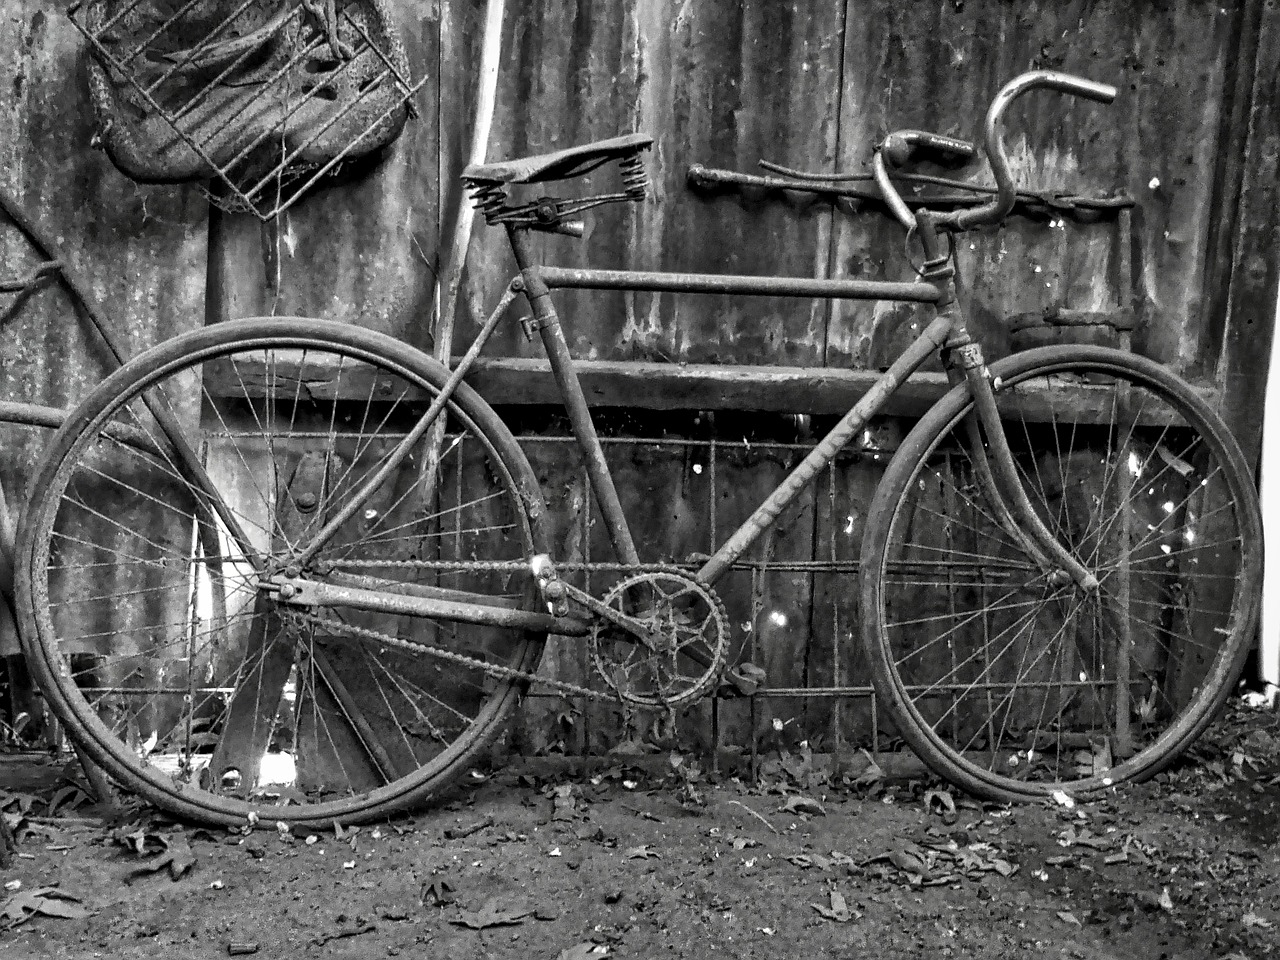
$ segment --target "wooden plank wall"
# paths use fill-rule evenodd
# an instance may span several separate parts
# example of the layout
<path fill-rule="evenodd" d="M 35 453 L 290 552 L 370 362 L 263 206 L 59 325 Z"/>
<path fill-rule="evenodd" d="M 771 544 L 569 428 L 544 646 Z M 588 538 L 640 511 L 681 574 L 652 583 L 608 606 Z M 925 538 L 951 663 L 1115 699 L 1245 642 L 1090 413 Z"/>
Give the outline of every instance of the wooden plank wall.
<path fill-rule="evenodd" d="M 560 264 L 902 279 L 911 274 L 899 229 L 873 207 L 690 192 L 684 180 L 691 162 L 750 170 L 760 157 L 815 171 L 865 170 L 874 143 L 893 126 L 975 136 L 987 103 L 1003 81 L 1029 67 L 1057 68 L 1117 84 L 1122 94 L 1110 109 L 1037 92 L 1009 115 L 1009 145 L 1019 181 L 1037 188 L 1135 197 L 1136 299 L 1142 320 L 1134 348 L 1221 390 L 1221 404 L 1255 462 L 1275 288 L 1277 97 L 1278 10 L 1267 1 L 1154 0 L 1139 11 L 1123 0 L 804 3 L 794 0 L 545 0 L 509 6 L 491 157 L 511 157 L 638 130 L 657 138 L 649 162 L 655 198 L 641 207 L 609 208 L 592 217 L 586 243 L 558 237 L 542 241 L 547 256 Z M 0 67 L 6 142 L 0 181 L 16 191 L 94 281 L 95 290 L 138 347 L 208 320 L 262 313 L 319 315 L 372 326 L 429 348 L 435 283 L 449 235 L 472 108 L 484 10 L 482 0 L 387 0 L 422 86 L 416 119 L 367 181 L 321 192 L 286 214 L 274 239 L 248 219 L 209 214 L 197 190 L 133 186 L 88 146 L 91 131 L 78 35 L 48 0 L 0 0 L 0 48 L 18 51 Z M 584 292 L 560 298 L 571 346 L 579 359 L 877 368 L 889 360 L 919 322 L 915 309 L 903 306 Z M 814 426 L 804 420 L 691 411 L 610 419 L 616 435 L 659 437 L 663 443 L 610 447 L 626 502 L 654 517 L 642 547 L 654 559 L 711 549 L 763 496 L 797 453 L 762 443 L 803 441 Z M 1004 229 L 965 238 L 959 270 L 974 322 L 996 356 L 1011 350 L 1006 317 L 1052 306 L 1110 310 L 1129 299 L 1118 286 L 1115 224 L 1014 219 Z M 776 571 L 731 574 L 724 591 L 736 635 L 788 687 L 862 683 L 849 582 Z M 0 334 L 0 397 L 69 404 L 100 376 L 65 296 L 50 291 Z M 755 556 L 776 561 L 853 556 L 881 461 L 869 456 L 843 462 L 796 505 Z M 567 556 L 607 557 L 579 469 L 564 445 L 535 439 L 558 426 L 540 407 L 523 416 Z M 834 728 L 832 701 L 793 701 L 725 709 L 728 738 L 772 737 L 775 714 L 797 738 L 868 724 L 870 713 L 852 707 Z M 456 328 L 463 343 L 514 270 L 501 236 L 476 225 Z M 615 716 L 595 713 L 567 728 L 558 706 L 534 705 L 522 730 L 530 746 L 546 745 L 568 728 L 570 748 L 594 747 L 621 734 Z M 0 479 L 9 492 L 22 490 L 44 438 L 4 427 Z M 504 327 L 489 353 L 522 359 L 541 356 L 513 324 Z M 577 680 L 587 666 L 581 650 L 555 649 L 547 670 Z M 26 263 L 22 243 L 0 226 L 5 265 Z M 280 272 L 268 282 L 266 243 L 279 250 Z M 722 444 L 713 479 L 705 443 Z M 520 401 L 519 381 L 501 399 Z"/>

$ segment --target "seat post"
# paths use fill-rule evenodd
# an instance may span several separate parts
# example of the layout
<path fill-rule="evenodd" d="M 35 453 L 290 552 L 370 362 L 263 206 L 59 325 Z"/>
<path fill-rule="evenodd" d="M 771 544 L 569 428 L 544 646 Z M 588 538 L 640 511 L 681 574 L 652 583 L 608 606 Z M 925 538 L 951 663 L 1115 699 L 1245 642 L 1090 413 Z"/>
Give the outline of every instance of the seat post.
<path fill-rule="evenodd" d="M 640 564 L 639 556 L 580 383 L 573 368 L 573 360 L 548 289 L 531 254 L 527 230 L 515 224 L 507 224 L 508 237 L 524 283 L 524 293 L 534 313 L 534 320 L 545 348 L 555 381 L 563 399 L 573 432 L 586 459 L 586 470 L 616 556 L 620 563 Z"/>

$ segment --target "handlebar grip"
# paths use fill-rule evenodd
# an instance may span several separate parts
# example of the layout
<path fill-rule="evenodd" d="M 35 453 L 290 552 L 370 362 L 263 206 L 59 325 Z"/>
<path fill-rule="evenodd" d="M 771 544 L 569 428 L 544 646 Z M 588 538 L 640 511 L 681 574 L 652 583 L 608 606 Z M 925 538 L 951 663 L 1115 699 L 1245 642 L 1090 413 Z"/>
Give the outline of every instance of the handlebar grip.
<path fill-rule="evenodd" d="M 1044 71 L 1045 76 L 1042 85 L 1047 88 L 1082 97 L 1105 104 L 1112 103 L 1117 95 L 1117 88 L 1111 85 L 1094 81 L 1068 74 L 1048 71 Z"/>
<path fill-rule="evenodd" d="M 886 137 L 881 148 L 891 166 L 900 167 L 915 159 L 928 159 L 944 166 L 962 166 L 975 156 L 977 148 L 970 142 L 921 130 L 902 130 L 893 132 Z"/>

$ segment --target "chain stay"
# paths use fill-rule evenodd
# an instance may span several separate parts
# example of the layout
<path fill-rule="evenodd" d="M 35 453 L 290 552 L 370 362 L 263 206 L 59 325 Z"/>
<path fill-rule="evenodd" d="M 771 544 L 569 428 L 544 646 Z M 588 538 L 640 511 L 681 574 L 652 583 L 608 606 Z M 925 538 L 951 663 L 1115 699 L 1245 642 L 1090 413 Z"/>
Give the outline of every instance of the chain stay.
<path fill-rule="evenodd" d="M 626 703 L 619 693 L 594 690 L 581 685 L 539 676 L 535 673 L 492 663 L 446 649 L 405 639 L 338 620 L 307 613 L 296 613 L 300 621 L 373 640 L 411 652 L 478 669 L 494 678 L 536 683 L 567 695 L 578 696 L 598 702 Z M 626 570 L 637 574 L 652 573 L 669 573 L 696 580 L 714 598 L 714 592 L 678 566 L 667 564 L 636 564 L 601 563 L 558 565 L 558 569 L 579 569 Z M 614 620 L 617 613 L 595 598 L 576 588 L 570 587 L 572 597 L 591 610 Z M 504 570 L 529 570 L 529 562 L 513 561 L 473 561 L 466 564 L 467 569 Z M 346 561 L 334 567 L 382 566 L 411 567 L 432 566 L 432 561 Z M 725 618 L 722 604 L 716 596 L 719 608 L 716 612 L 723 622 Z M 441 566 L 458 566 L 441 561 L 434 564 Z M 627 620 L 633 619 L 619 614 Z"/>
<path fill-rule="evenodd" d="M 404 639 L 330 618 L 321 617 L 313 614 L 297 614 L 299 618 L 304 622 L 367 638 L 414 653 L 423 654 L 453 663 L 476 668 L 491 676 L 506 680 L 522 680 L 531 683 L 538 683 L 564 693 L 599 701 L 616 702 L 617 698 L 611 694 L 567 682 L 538 676 L 534 673 L 484 661 L 474 657 L 441 648 Z"/>

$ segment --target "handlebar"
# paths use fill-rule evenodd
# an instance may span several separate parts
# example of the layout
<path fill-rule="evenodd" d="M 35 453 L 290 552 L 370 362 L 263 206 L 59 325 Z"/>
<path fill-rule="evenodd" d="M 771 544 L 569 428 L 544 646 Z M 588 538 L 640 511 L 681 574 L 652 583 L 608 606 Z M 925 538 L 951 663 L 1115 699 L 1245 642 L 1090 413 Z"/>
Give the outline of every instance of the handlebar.
<path fill-rule="evenodd" d="M 873 156 L 874 178 L 891 213 L 910 231 L 917 221 L 889 179 L 888 165 L 901 166 L 918 156 L 928 157 L 944 165 L 961 166 L 976 154 L 976 148 L 969 142 L 920 130 L 901 130 L 888 135 Z"/>
<path fill-rule="evenodd" d="M 1015 99 L 1032 89 L 1048 89 L 1083 97 L 1106 104 L 1113 101 L 1117 93 L 1116 87 L 1055 71 L 1038 70 L 1019 75 L 1004 85 L 994 99 L 986 115 L 983 144 L 997 187 L 997 196 L 981 206 L 937 216 L 937 223 L 962 229 L 1000 221 L 1013 209 L 1017 196 L 1009 163 L 1003 145 L 1000 126 L 1003 114 Z M 875 154 L 873 166 L 876 181 L 892 214 L 910 230 L 916 225 L 916 219 L 889 180 L 887 164 L 897 165 L 911 158 L 913 153 L 932 152 L 937 156 L 961 156 L 966 146 L 971 157 L 974 149 L 966 142 L 917 131 L 900 131 L 889 135 Z"/>
<path fill-rule="evenodd" d="M 930 159 L 944 166 L 962 166 L 975 156 L 976 148 L 970 142 L 921 130 L 902 130 L 890 134 L 880 145 L 892 165 L 901 166 L 918 157 Z"/>
<path fill-rule="evenodd" d="M 981 224 L 996 222 L 1004 218 L 1012 209 L 1016 199 L 1015 185 L 1001 138 L 1000 122 L 1005 111 L 1016 98 L 1029 91 L 1037 88 L 1054 90 L 1107 104 L 1111 103 L 1117 94 L 1116 87 L 1058 72 L 1041 70 L 1025 73 L 1008 82 L 995 97 L 988 111 L 984 125 L 984 146 L 999 192 L 996 198 L 986 204 L 969 210 L 956 212 L 953 218 L 954 225 L 961 229 Z"/>

